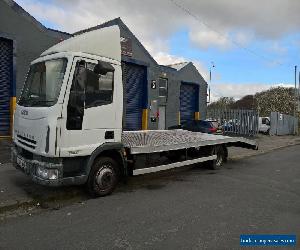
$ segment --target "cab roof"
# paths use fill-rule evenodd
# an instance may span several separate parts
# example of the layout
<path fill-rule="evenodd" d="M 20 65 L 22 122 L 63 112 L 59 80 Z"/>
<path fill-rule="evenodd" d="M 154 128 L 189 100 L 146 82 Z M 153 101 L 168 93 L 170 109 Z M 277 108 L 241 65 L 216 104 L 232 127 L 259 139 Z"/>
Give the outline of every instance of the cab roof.
<path fill-rule="evenodd" d="M 101 29 L 95 30 L 77 35 L 59 43 L 51 47 L 47 50 L 40 55 L 44 56 L 60 52 L 78 52 L 96 55 L 112 59 L 120 62 L 121 60 L 120 32 L 119 27 L 116 25 Z"/>

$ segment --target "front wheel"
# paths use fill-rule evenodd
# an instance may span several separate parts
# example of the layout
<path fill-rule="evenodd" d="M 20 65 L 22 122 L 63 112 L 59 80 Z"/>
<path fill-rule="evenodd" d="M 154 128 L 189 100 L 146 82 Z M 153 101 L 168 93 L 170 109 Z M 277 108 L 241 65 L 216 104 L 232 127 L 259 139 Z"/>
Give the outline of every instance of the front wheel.
<path fill-rule="evenodd" d="M 116 186 L 118 181 L 118 177 L 117 164 L 112 158 L 106 157 L 101 157 L 97 159 L 96 159 L 91 169 L 87 183 L 88 192 L 94 197 L 106 196 L 112 193 Z"/>

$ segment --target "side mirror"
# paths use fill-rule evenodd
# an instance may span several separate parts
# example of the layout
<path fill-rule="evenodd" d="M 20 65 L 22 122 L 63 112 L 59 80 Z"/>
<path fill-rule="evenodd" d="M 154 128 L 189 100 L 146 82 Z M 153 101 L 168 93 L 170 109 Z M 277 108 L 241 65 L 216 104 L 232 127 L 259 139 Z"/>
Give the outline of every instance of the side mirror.
<path fill-rule="evenodd" d="M 114 72 L 115 69 L 114 68 L 110 63 L 106 62 L 98 61 L 98 63 L 95 67 L 94 69 L 94 73 L 104 75 L 108 73 L 109 72 Z"/>

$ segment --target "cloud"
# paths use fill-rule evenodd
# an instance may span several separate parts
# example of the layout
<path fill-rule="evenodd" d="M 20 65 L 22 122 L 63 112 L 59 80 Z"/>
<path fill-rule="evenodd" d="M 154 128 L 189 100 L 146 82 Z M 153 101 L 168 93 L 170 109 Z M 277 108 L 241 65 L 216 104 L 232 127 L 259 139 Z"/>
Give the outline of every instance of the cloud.
<path fill-rule="evenodd" d="M 269 51 L 277 54 L 282 55 L 286 54 L 288 50 L 287 49 L 286 47 L 282 46 L 277 42 L 273 42 L 272 46 L 268 48 Z"/>
<path fill-rule="evenodd" d="M 177 1 L 183 6 L 193 13 L 197 15 L 201 21 L 219 31 L 240 29 L 245 30 L 250 30 L 257 36 L 270 39 L 277 38 L 293 31 L 299 31 L 300 20 L 298 11 L 300 6 L 300 2 L 293 0 L 267 0 L 263 1 L 257 0 L 248 0 L 244 1 L 236 0 L 226 0 L 200 1 L 187 0 L 183 1 Z"/>
<path fill-rule="evenodd" d="M 157 62 L 162 65 L 167 65 L 184 62 L 189 61 L 188 59 L 184 57 L 180 57 L 166 53 L 162 52 L 154 52 L 152 55 Z M 205 80 L 208 81 L 209 77 L 209 72 L 207 68 L 199 61 L 192 60 L 194 65 Z"/>
<path fill-rule="evenodd" d="M 160 64 L 163 65 L 175 64 L 176 63 L 184 62 L 187 60 L 183 57 L 180 57 L 172 55 L 162 52 L 158 52 L 153 54 L 154 59 Z"/>
<path fill-rule="evenodd" d="M 95 1 L 82 1 L 78 0 L 72 1 L 57 1 L 55 5 L 50 3 L 38 2 L 34 0 L 18 0 L 17 2 L 23 6 L 27 11 L 40 20 L 45 21 L 49 21 L 55 24 L 60 29 L 71 33 L 83 29 L 99 24 L 111 19 L 121 16 L 124 21 L 143 44 L 158 63 L 164 65 L 177 63 L 191 60 L 187 58 L 173 55 L 169 53 L 169 37 L 173 31 L 175 32 L 177 28 L 181 25 L 181 21 L 188 18 L 184 16 L 181 10 L 171 5 L 169 1 L 156 2 L 157 4 L 148 4 L 143 1 L 128 0 L 125 4 L 120 4 L 120 1 L 112 0 L 107 2 Z M 193 60 L 193 63 L 206 80 L 209 72 L 200 61 Z M 172 8 L 172 16 L 168 16 L 165 9 Z M 181 18 L 176 17 L 181 16 Z"/>
<path fill-rule="evenodd" d="M 274 41 L 274 45 L 270 49 L 280 55 L 285 54 L 285 48 L 275 42 L 281 38 L 291 33 L 300 31 L 300 20 L 299 16 L 300 0 L 243 0 L 222 0 L 206 1 L 184 0 L 153 0 L 149 1 L 143 0 L 112 0 L 108 1 L 100 0 L 54 0 L 45 2 L 36 0 L 16 0 L 22 7 L 39 20 L 46 21 L 55 24 L 57 28 L 70 33 L 99 24 L 119 16 L 143 44 L 153 57 L 161 64 L 169 64 L 184 61 L 190 61 L 189 58 L 172 55 L 170 51 L 170 37 L 181 29 L 187 30 L 192 45 L 203 50 L 212 47 L 227 50 L 233 47 L 232 41 L 246 47 L 252 40 L 257 39 L 268 41 Z M 214 98 L 222 96 L 232 96 L 236 98 L 269 88 L 269 84 L 224 84 L 211 85 Z M 208 81 L 208 70 L 200 60 L 192 62 L 204 77 Z M 181 5 L 197 17 L 198 21 L 173 3 L 174 1 Z M 278 65 L 279 61 L 275 61 L 270 64 Z"/>
<path fill-rule="evenodd" d="M 209 48 L 210 47 L 218 47 L 222 49 L 226 49 L 231 48 L 232 44 L 229 38 L 228 34 L 224 35 L 219 34 L 219 33 L 209 29 L 205 27 L 204 28 L 200 28 L 196 26 L 197 27 L 192 27 L 189 33 L 189 37 L 193 45 L 200 48 L 205 49 Z"/>
<path fill-rule="evenodd" d="M 121 17 L 140 39 L 141 38 L 148 40 L 154 37 L 167 38 L 175 31 L 182 27 L 186 27 L 189 31 L 191 39 L 195 42 L 199 41 L 199 46 L 206 46 L 212 43 L 229 46 L 225 40 L 229 33 L 238 30 L 240 31 L 239 36 L 234 38 L 238 40 L 248 40 L 249 30 L 254 36 L 269 39 L 276 39 L 294 31 L 299 31 L 300 23 L 299 13 L 300 5 L 300 1 L 294 0 L 267 0 L 263 1 L 257 0 L 246 1 L 234 0 L 197 1 L 191 0 L 154 0 L 150 1 L 130 0 L 125 1 L 115 0 L 106 1 L 92 0 L 87 1 L 81 0 L 54 0 L 50 2 L 42 2 L 35 0 L 17 0 L 18 3 L 35 16 L 45 19 L 55 23 L 64 30 L 68 32 L 72 32 L 95 25 L 116 17 Z M 179 4 L 199 19 L 198 21 L 178 7 L 173 2 Z M 221 37 L 216 34 L 220 32 L 225 35 Z"/>
<path fill-rule="evenodd" d="M 232 97 L 237 100 L 241 98 L 246 95 L 254 94 L 268 89 L 272 87 L 282 86 L 287 87 L 293 87 L 293 84 L 267 84 L 263 83 L 259 84 L 258 83 L 246 84 L 239 84 L 225 83 L 221 83 L 219 84 L 213 84 L 210 86 L 211 90 L 211 101 L 215 101 L 221 97 Z"/>

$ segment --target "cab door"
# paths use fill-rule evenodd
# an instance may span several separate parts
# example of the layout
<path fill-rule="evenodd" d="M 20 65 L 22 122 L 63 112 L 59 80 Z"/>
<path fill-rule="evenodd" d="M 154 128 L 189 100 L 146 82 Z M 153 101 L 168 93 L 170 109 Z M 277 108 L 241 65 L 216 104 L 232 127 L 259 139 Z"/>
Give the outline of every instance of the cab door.
<path fill-rule="evenodd" d="M 64 108 L 61 123 L 61 139 L 60 156 L 78 156 L 89 155 L 100 145 L 107 142 L 120 142 L 121 138 L 122 120 L 122 101 L 119 101 L 119 94 L 122 98 L 121 88 L 116 87 L 121 82 L 121 70 L 120 65 L 116 65 L 106 62 L 102 62 L 111 67 L 111 70 L 107 72 L 99 72 L 94 69 L 99 65 L 99 61 L 77 57 L 74 61 L 70 76 L 64 104 Z"/>

